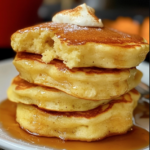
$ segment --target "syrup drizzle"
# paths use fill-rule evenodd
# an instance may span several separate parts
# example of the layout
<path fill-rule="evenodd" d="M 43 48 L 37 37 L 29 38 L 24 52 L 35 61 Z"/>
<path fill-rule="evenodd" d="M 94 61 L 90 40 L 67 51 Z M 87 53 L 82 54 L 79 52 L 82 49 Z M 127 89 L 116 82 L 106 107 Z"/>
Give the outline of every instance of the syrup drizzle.
<path fill-rule="evenodd" d="M 49 30 L 53 32 L 61 41 L 61 42 L 65 42 L 69 45 L 84 45 L 89 42 L 99 43 L 104 44 L 116 44 L 121 47 L 130 48 L 132 48 L 136 46 L 140 46 L 140 44 L 146 44 L 142 38 L 136 35 L 131 35 L 106 27 L 100 28 L 79 26 L 70 24 L 60 23 L 46 22 L 48 23 L 44 23 L 29 27 L 19 30 L 16 32 L 22 34 L 22 33 L 31 32 L 37 30 Z M 131 43 L 127 45 L 126 44 L 126 43 Z"/>
<path fill-rule="evenodd" d="M 103 140 L 94 142 L 90 142 L 70 141 L 63 141 L 57 138 L 38 137 L 30 134 L 21 129 L 19 125 L 15 120 L 16 115 L 15 110 L 16 112 L 16 104 L 8 100 L 4 100 L 0 105 L 0 123 L 2 124 L 3 130 L 5 130 L 8 134 L 14 138 L 19 139 L 20 139 L 29 143 L 32 144 L 43 146 L 51 147 L 59 149 L 76 150 L 82 150 L 84 149 L 89 150 L 93 149 L 94 150 L 106 149 L 113 150 L 136 150 L 140 149 L 145 148 L 149 145 L 149 132 L 144 129 L 141 128 L 136 126 L 133 126 L 132 130 L 127 133 L 127 134 L 110 137 Z"/>

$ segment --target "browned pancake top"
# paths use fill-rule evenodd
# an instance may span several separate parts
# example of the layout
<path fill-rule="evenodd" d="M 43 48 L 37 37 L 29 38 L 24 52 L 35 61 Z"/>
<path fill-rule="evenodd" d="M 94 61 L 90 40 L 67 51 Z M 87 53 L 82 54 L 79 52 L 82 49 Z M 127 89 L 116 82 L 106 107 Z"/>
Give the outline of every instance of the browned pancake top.
<path fill-rule="evenodd" d="M 129 69 L 107 69 L 103 68 L 91 67 L 86 67 L 76 68 L 70 69 L 62 62 L 64 61 L 59 60 L 55 60 L 57 59 L 53 60 L 49 63 L 47 65 L 51 64 L 52 65 L 53 65 L 60 71 L 66 72 L 67 71 L 74 73 L 77 72 L 83 72 L 87 74 L 118 74 L 124 71 L 129 71 Z M 22 53 L 17 53 L 15 60 L 15 61 L 20 60 L 26 60 L 37 61 L 41 63 L 46 63 L 41 60 L 42 56 L 38 54 L 27 53 L 25 52 L 20 52 Z"/>
<path fill-rule="evenodd" d="M 28 82 L 22 79 L 18 76 L 17 76 L 13 79 L 12 84 L 14 84 L 16 86 L 15 89 L 16 90 L 23 90 L 35 87 L 39 86 L 38 85 L 31 83 Z M 58 92 L 58 90 L 54 88 L 41 86 L 42 88 L 48 91 Z"/>
<path fill-rule="evenodd" d="M 131 48 L 136 46 L 140 46 L 140 44 L 145 44 L 142 38 L 136 35 L 130 35 L 116 30 L 111 28 L 106 27 L 100 28 L 96 27 L 84 27 L 70 24 L 56 23 L 51 22 L 47 22 L 47 23 L 40 24 L 20 30 L 16 31 L 19 33 L 29 32 L 33 30 L 40 30 L 38 29 L 45 30 L 52 30 L 57 36 L 61 41 L 61 42 L 65 42 L 69 45 L 83 45 L 89 42 L 99 43 L 104 44 L 114 44 L 123 47 L 127 48 Z M 125 43 L 130 43 L 130 45 L 122 45 Z"/>
<path fill-rule="evenodd" d="M 14 89 L 18 90 L 22 90 L 27 89 L 32 87 L 36 87 L 38 85 L 32 84 L 22 79 L 18 76 L 13 79 L 12 84 L 16 86 L 16 88 Z"/>
<path fill-rule="evenodd" d="M 110 101 L 108 104 L 98 106 L 98 107 L 87 111 L 73 112 L 64 112 L 50 111 L 39 108 L 37 106 L 33 106 L 45 113 L 57 116 L 75 117 L 81 117 L 89 119 L 88 118 L 96 117 L 96 116 L 105 112 L 106 112 L 112 108 L 114 104 L 119 103 L 131 103 L 133 101 L 131 96 L 130 93 L 128 93 L 124 95 L 115 100 Z M 130 91 L 138 95 L 139 94 L 138 91 L 137 92 L 134 88 L 133 90 Z"/>

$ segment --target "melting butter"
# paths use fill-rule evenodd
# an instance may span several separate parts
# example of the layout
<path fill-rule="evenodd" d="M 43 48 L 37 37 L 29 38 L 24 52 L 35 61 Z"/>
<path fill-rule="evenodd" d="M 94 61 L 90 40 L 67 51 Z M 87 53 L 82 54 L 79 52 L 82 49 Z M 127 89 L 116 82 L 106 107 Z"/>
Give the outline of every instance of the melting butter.
<path fill-rule="evenodd" d="M 103 23 L 102 23 L 101 19 L 97 18 L 95 15 L 95 11 L 92 7 L 85 5 L 87 4 L 83 4 L 73 9 L 65 10 L 58 13 L 52 18 L 52 21 L 56 23 L 64 23 L 73 24 L 81 26 L 100 27 L 103 27 Z"/>

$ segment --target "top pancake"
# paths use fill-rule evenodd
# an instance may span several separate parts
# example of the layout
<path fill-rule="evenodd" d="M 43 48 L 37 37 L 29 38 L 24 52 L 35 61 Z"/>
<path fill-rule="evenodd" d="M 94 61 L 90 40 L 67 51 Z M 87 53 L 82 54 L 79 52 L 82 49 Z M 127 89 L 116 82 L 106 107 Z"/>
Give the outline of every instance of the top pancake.
<path fill-rule="evenodd" d="M 92 66 L 103 68 L 130 68 L 136 66 L 145 59 L 145 57 L 149 50 L 149 46 L 145 40 L 139 36 L 126 34 L 110 28 L 105 27 L 103 28 L 83 27 L 75 25 L 67 24 L 63 24 L 48 22 L 23 29 L 16 32 L 12 35 L 11 40 L 11 44 L 13 49 L 18 52 L 26 52 L 39 54 L 43 54 L 43 61 L 47 63 L 56 58 L 64 61 L 64 62 L 69 68 L 80 67 L 94 67 Z"/>

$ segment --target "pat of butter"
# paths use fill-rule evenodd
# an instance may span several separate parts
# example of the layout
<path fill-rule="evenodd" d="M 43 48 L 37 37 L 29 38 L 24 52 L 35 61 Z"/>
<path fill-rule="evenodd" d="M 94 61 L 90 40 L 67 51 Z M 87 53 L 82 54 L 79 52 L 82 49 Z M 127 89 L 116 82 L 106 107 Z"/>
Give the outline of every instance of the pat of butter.
<path fill-rule="evenodd" d="M 95 15 L 95 11 L 94 9 L 90 7 L 85 4 L 83 4 L 73 9 L 67 10 L 62 11 L 56 14 L 52 19 L 53 22 L 58 23 L 64 23 L 73 24 L 81 26 L 99 27 L 103 27 L 103 23 L 102 23 L 101 19 L 97 18 Z"/>

